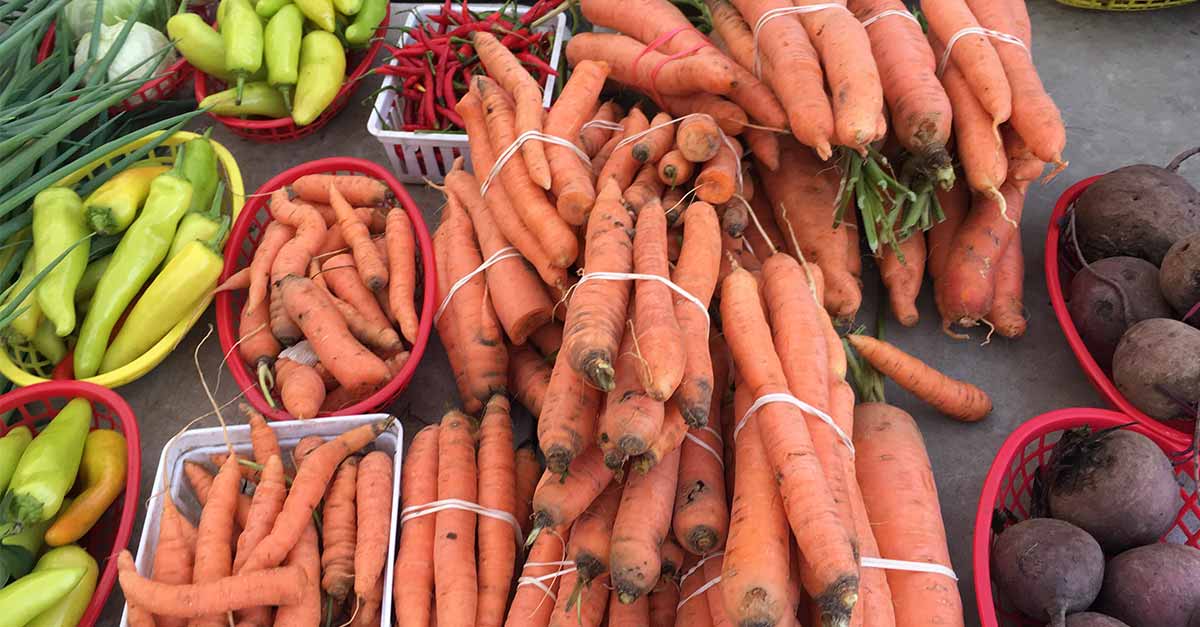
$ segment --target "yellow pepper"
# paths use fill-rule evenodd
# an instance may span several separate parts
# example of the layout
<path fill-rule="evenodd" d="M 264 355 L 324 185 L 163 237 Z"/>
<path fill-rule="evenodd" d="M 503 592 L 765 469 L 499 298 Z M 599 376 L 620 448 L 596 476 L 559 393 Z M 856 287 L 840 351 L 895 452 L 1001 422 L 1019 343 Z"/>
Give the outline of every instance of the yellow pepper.
<path fill-rule="evenodd" d="M 83 490 L 59 516 L 45 534 L 46 543 L 51 546 L 61 546 L 75 542 L 87 533 L 125 488 L 127 461 L 126 440 L 118 431 L 104 429 L 98 429 L 90 432 L 85 443 L 79 471 L 80 480 Z"/>

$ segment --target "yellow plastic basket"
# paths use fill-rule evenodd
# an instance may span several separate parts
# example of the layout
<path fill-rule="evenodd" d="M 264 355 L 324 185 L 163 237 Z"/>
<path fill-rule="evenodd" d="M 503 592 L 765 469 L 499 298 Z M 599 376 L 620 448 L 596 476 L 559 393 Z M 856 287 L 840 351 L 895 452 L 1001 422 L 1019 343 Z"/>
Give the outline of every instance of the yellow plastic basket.
<path fill-rule="evenodd" d="M 165 359 L 176 347 L 208 307 L 212 299 L 211 294 L 197 305 L 190 315 L 174 327 L 158 342 L 138 358 L 121 368 L 86 379 L 90 383 L 112 388 L 127 384 L 142 377 Z M 0 354 L 0 373 L 18 386 L 27 386 L 46 381 L 52 367 L 47 360 L 29 347 L 5 341 Z M 235 159 L 225 147 L 213 140 L 213 145 L 225 184 L 227 197 L 231 199 L 232 216 L 235 220 L 245 202 L 244 183 Z M 103 168 L 109 166 L 118 158 L 152 141 L 162 133 L 158 132 L 150 135 L 121 149 L 99 158 L 58 182 L 62 186 L 71 186 L 86 180 Z M 173 134 L 148 155 L 146 161 L 169 165 L 174 163 L 178 146 L 200 136 L 194 133 L 181 131 Z"/>
<path fill-rule="evenodd" d="M 1136 11 L 1143 11 L 1167 8 L 1190 4 L 1198 0 L 1056 0 L 1061 4 L 1073 7 L 1096 10 L 1129 12 Z"/>

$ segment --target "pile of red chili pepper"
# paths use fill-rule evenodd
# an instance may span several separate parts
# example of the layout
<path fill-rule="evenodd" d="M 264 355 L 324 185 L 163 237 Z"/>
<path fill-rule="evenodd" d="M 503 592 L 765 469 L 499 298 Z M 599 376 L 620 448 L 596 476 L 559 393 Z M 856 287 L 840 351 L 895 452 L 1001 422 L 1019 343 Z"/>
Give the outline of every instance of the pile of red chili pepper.
<path fill-rule="evenodd" d="M 403 106 L 401 131 L 461 131 L 464 125 L 455 110 L 458 100 L 467 90 L 471 74 L 484 73 L 470 41 L 471 32 L 490 31 L 499 38 L 544 86 L 547 78 L 559 74 L 547 61 L 553 44 L 553 32 L 535 30 L 535 26 L 567 8 L 562 0 L 539 0 L 518 18 L 515 2 L 508 3 L 498 11 L 481 13 L 471 11 L 466 0 L 456 3 L 446 0 L 439 13 L 426 15 L 417 27 L 403 29 L 402 46 L 383 45 L 394 59 L 374 72 L 403 79 L 390 88 L 399 92 L 398 106 Z"/>

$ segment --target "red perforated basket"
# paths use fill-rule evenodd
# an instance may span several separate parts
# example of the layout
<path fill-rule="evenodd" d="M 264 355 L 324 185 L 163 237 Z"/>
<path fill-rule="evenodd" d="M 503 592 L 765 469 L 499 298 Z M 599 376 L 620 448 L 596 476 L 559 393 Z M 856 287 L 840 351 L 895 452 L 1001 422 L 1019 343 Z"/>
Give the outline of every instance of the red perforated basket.
<path fill-rule="evenodd" d="M 386 16 L 376 33 L 371 46 L 364 50 L 354 52 L 348 59 L 348 66 L 353 67 L 333 101 L 313 122 L 305 126 L 297 126 L 290 117 L 273 119 L 245 119 L 227 116 L 209 115 L 237 135 L 253 141 L 268 143 L 287 142 L 311 135 L 324 126 L 348 104 L 358 81 L 366 75 L 383 44 L 386 33 Z M 197 71 L 194 86 L 196 102 L 200 102 L 212 92 L 220 91 L 226 88 L 224 82 Z"/>
<path fill-rule="evenodd" d="M 995 597 L 990 574 L 990 551 L 995 537 L 992 529 L 993 511 L 1005 508 L 1021 520 L 1028 518 L 1030 510 L 1030 495 L 1037 468 L 1047 461 L 1063 430 L 1085 426 L 1100 429 L 1124 425 L 1129 429 L 1148 436 L 1169 455 L 1185 450 L 1190 444 L 1188 439 L 1160 428 L 1154 430 L 1148 425 L 1133 423 L 1129 416 L 1108 410 L 1087 408 L 1068 408 L 1041 415 L 1030 420 L 1019 427 L 1008 437 L 998 452 L 986 477 L 977 512 L 973 539 L 974 575 L 977 605 L 983 627 L 1042 626 L 1045 622 L 1032 621 L 1011 610 L 1003 609 Z M 1166 535 L 1173 541 L 1185 540 L 1189 545 L 1200 548 L 1200 508 L 1196 493 L 1180 488 L 1183 504 L 1173 527 Z M 1190 477 L 1194 469 L 1191 462 L 1176 467 L 1176 475 Z"/>
<path fill-rule="evenodd" d="M 271 220 L 266 204 L 267 196 L 273 191 L 289 185 L 302 176 L 313 174 L 361 174 L 381 180 L 389 189 L 401 208 L 405 210 L 412 224 L 420 254 L 422 300 L 419 315 L 419 330 L 417 340 L 410 350 L 410 356 L 399 374 L 384 387 L 365 400 L 327 415 L 350 415 L 374 412 L 389 404 L 401 394 L 414 375 L 428 342 L 433 322 L 437 286 L 432 242 L 421 212 L 404 188 L 387 169 L 369 161 L 355 158 L 327 158 L 303 164 L 284 171 L 261 186 L 248 200 L 234 225 L 225 249 L 225 266 L 221 280 L 248 266 L 265 228 Z M 254 407 L 272 420 L 290 420 L 294 418 L 281 408 L 271 408 L 258 387 L 258 381 L 248 365 L 240 358 L 235 349 L 238 338 L 238 323 L 246 294 L 245 290 L 219 292 L 216 297 L 216 311 L 218 330 L 223 353 L 229 356 L 226 362 L 236 382 Z"/>
<path fill-rule="evenodd" d="M 1067 308 L 1066 294 L 1070 289 L 1071 281 L 1080 268 L 1070 243 L 1068 230 L 1073 205 L 1086 188 L 1101 177 L 1095 176 L 1083 180 L 1068 188 L 1059 198 L 1050 219 L 1045 246 L 1045 272 L 1052 308 L 1070 347 L 1088 378 L 1110 405 L 1152 430 L 1171 434 L 1182 433 L 1190 438 L 1193 430 L 1193 422 L 1189 420 L 1160 421 L 1147 415 L 1130 402 L 1118 389 L 1108 373 L 1095 361 L 1081 337 Z"/>
<path fill-rule="evenodd" d="M 0 396 L 0 414 L 11 412 L 6 421 L 0 423 L 0 436 L 20 425 L 26 426 L 36 433 L 69 401 L 76 398 L 87 398 L 93 406 L 93 429 L 105 428 L 120 431 L 126 439 L 127 465 L 125 490 L 93 527 L 79 542 L 96 560 L 101 569 L 100 580 L 85 613 L 78 624 L 82 627 L 90 627 L 97 622 L 117 579 L 117 554 L 129 544 L 139 499 L 141 460 L 141 444 L 135 415 L 130 407 L 119 395 L 105 387 L 78 381 L 54 381 L 21 388 Z"/>

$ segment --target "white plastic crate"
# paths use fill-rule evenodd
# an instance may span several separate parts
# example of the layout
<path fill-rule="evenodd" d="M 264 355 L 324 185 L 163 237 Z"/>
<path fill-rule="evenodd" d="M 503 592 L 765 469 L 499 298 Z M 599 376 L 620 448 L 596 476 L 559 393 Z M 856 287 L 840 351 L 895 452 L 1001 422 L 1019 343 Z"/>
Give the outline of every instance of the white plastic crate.
<path fill-rule="evenodd" d="M 409 132 L 394 130 L 403 126 L 401 96 L 393 89 L 401 79 L 394 76 L 385 76 L 368 122 L 368 131 L 381 143 L 398 179 L 406 183 L 419 183 L 426 180 L 440 184 L 456 157 L 463 156 L 470 163 L 468 138 L 465 133 Z M 555 31 L 549 64 L 557 68 L 568 33 L 568 19 L 566 13 L 557 15 L 553 22 L 542 25 L 538 30 Z M 414 28 L 429 15 L 436 14 L 442 10 L 443 4 L 422 4 L 406 10 L 394 3 L 390 7 L 394 21 L 398 15 L 406 15 L 404 26 Z M 556 76 L 549 76 L 544 89 L 544 107 L 550 107 Z M 470 3 L 469 8 L 475 12 L 499 11 L 503 5 Z M 401 46 L 412 39 L 401 33 L 399 42 Z M 517 14 L 524 14 L 530 7 L 518 5 Z"/>
<path fill-rule="evenodd" d="M 225 438 L 220 427 L 188 430 L 168 442 L 161 453 L 154 483 L 155 489 L 147 504 L 147 511 L 140 538 L 135 562 L 139 573 L 150 575 L 158 537 L 163 505 L 161 490 L 165 475 L 171 478 L 170 490 L 172 497 L 181 513 L 193 522 L 198 521 L 201 509 L 184 475 L 183 465 L 186 460 L 208 463 L 210 454 L 227 452 Z M 403 443 L 402 427 L 399 420 L 394 420 L 391 426 L 374 441 L 373 447 L 394 457 L 391 529 L 385 573 L 381 620 L 381 627 L 391 627 L 393 574 L 400 504 L 400 485 Z M 353 428 L 387 418 L 387 413 L 271 422 L 285 457 L 285 466 L 291 468 L 290 451 L 301 438 L 311 435 L 331 439 Z M 251 450 L 249 425 L 228 426 L 228 437 L 237 453 L 249 455 Z M 122 614 L 121 627 L 128 627 L 127 606 Z"/>

